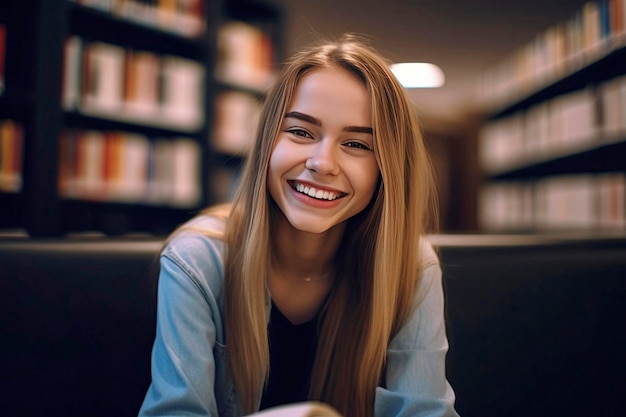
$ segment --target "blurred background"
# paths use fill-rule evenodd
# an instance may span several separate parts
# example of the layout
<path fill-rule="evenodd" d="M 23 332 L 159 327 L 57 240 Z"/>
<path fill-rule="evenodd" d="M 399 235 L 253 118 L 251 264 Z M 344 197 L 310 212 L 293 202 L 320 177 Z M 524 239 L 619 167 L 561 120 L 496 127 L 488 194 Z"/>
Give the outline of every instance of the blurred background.
<path fill-rule="evenodd" d="M 441 67 L 446 83 L 438 88 L 407 89 L 423 124 L 424 136 L 437 171 L 443 233 L 509 233 L 582 232 L 590 235 L 625 232 L 626 69 L 625 0 L 504 2 L 493 0 L 343 0 L 220 0 L 150 1 L 130 0 L 28 1 L 6 0 L 0 6 L 0 226 L 5 232 L 45 235 L 92 232 L 113 235 L 133 233 L 165 234 L 208 204 L 230 200 L 252 136 L 260 101 L 281 61 L 310 42 L 351 32 L 364 37 L 392 62 L 428 62 Z"/>
<path fill-rule="evenodd" d="M 283 60 L 310 42 L 351 32 L 366 38 L 393 63 L 418 62 L 438 65 L 446 79 L 440 88 L 406 89 L 422 122 L 424 137 L 436 169 L 441 211 L 441 234 L 429 237 L 440 255 L 446 301 L 446 330 L 450 344 L 445 371 L 457 395 L 456 408 L 462 416 L 625 416 L 626 391 L 623 323 L 626 289 L 626 0 L 384 0 L 0 0 L 0 298 L 0 341 L 0 367 L 8 382 L 0 407 L 2 416 L 135 416 L 150 381 L 150 354 L 155 334 L 157 257 L 166 235 L 208 205 L 231 200 L 253 136 L 261 99 Z"/>

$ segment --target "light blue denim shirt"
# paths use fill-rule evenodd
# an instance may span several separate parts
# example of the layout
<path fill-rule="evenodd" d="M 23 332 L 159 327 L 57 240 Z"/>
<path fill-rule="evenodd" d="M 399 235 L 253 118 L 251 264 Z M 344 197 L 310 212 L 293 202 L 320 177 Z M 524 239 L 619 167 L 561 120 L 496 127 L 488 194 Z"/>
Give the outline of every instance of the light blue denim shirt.
<path fill-rule="evenodd" d="M 219 239 L 209 238 L 197 232 L 188 232 L 180 234 L 168 243 L 161 255 L 161 269 L 158 286 L 157 331 L 152 354 L 152 381 L 139 412 L 139 416 L 191 416 L 234 417 L 243 415 L 226 358 L 223 284 L 223 244 Z M 407 322 L 391 341 L 387 354 L 385 389 L 379 386 L 376 392 L 375 417 L 457 416 L 454 407 L 455 395 L 445 376 L 445 358 L 448 348 L 444 322 L 444 305 L 440 266 L 437 257 L 429 245 L 422 245 L 423 274 L 417 294 L 421 301 Z M 197 227 L 220 226 L 214 219 L 199 217 L 191 222 Z"/>

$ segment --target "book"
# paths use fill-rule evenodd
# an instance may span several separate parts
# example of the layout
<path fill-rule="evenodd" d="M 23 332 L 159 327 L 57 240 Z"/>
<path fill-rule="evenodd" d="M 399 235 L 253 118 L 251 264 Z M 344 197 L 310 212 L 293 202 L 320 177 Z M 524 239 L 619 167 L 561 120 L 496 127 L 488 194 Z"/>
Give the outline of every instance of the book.
<path fill-rule="evenodd" d="M 16 193 L 22 191 L 23 175 L 22 171 L 23 155 L 23 126 L 12 120 L 0 120 L 0 192 L 9 192 Z"/>
<path fill-rule="evenodd" d="M 310 401 L 312 402 L 307 402 L 297 403 L 270 408 L 250 415 L 249 417 L 343 417 L 335 409 L 330 406 L 323 403 Z"/>
<path fill-rule="evenodd" d="M 626 41 L 626 0 L 596 0 L 586 2 L 566 20 L 557 23 L 540 33 L 532 40 L 521 46 L 516 48 L 487 71 L 479 89 L 479 93 L 486 107 L 493 109 L 507 105 L 550 84 L 567 75 L 591 64 L 611 53 L 617 48 L 624 48 Z"/>
<path fill-rule="evenodd" d="M 137 118 L 158 119 L 159 114 L 160 78 L 161 64 L 160 57 L 151 52 L 130 49 L 126 51 L 125 64 L 124 91 L 124 111 L 128 114 Z"/>
<path fill-rule="evenodd" d="M 184 138 L 177 138 L 172 142 L 171 155 L 170 157 L 172 165 L 170 170 L 171 176 L 171 196 L 170 204 L 175 207 L 184 208 L 189 208 L 197 206 L 201 201 L 201 158 L 200 160 L 201 150 L 197 142 L 192 139 Z"/>
<path fill-rule="evenodd" d="M 256 127 L 260 114 L 260 102 L 252 96 L 244 92 L 232 91 L 227 91 L 219 94 L 215 101 L 215 123 L 212 138 L 212 145 L 214 149 L 222 153 L 243 156 L 247 154 L 252 144 Z"/>
<path fill-rule="evenodd" d="M 76 110 L 84 114 L 101 118 L 146 126 L 171 128 L 194 133 L 204 124 L 204 86 L 205 70 L 201 63 L 194 60 L 172 55 L 163 55 L 148 51 L 119 46 L 99 41 L 89 42 L 77 36 L 67 38 L 64 44 L 64 63 L 62 85 L 62 107 L 66 110 Z"/>
<path fill-rule="evenodd" d="M 626 176 L 620 172 L 601 174 L 578 174 L 551 176 L 535 181 L 520 182 L 516 181 L 490 183 L 481 189 L 479 201 L 479 219 L 481 228 L 495 232 L 532 230 L 537 231 L 562 230 L 623 230 L 626 226 Z"/>
<path fill-rule="evenodd" d="M 168 55 L 161 58 L 162 68 L 161 66 L 162 95 L 161 110 L 163 116 L 176 125 L 186 126 L 193 129 L 201 128 L 204 116 L 204 105 L 202 92 L 204 87 L 204 67 L 199 63 L 192 60 Z"/>
<path fill-rule="evenodd" d="M 273 57 L 272 42 L 268 35 L 258 28 L 245 22 L 237 21 L 231 21 L 222 25 L 218 32 L 218 60 L 215 71 L 216 77 L 221 81 L 264 91 L 268 87 L 273 77 Z"/>
<path fill-rule="evenodd" d="M 194 139 L 186 137 L 164 138 L 154 138 L 132 132 L 65 129 L 61 134 L 59 152 L 59 175 L 58 179 L 59 193 L 63 198 L 87 200 L 165 205 L 181 208 L 196 207 L 202 199 L 200 146 Z"/>
<path fill-rule="evenodd" d="M 82 47 L 82 39 L 76 35 L 66 38 L 63 45 L 63 69 L 61 102 L 64 110 L 73 110 L 77 108 L 79 102 L 81 89 Z"/>
<path fill-rule="evenodd" d="M 110 13 L 115 17 L 124 19 L 137 24 L 152 27 L 186 37 L 196 37 L 202 34 L 205 28 L 204 0 L 83 0 L 77 1 L 84 6 L 93 8 Z"/>

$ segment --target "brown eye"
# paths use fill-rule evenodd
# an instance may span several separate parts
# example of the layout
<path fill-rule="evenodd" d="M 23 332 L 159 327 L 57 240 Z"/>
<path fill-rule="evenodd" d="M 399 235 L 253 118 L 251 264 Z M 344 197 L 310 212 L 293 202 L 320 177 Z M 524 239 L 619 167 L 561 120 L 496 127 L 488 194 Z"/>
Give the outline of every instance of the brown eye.
<path fill-rule="evenodd" d="M 366 150 L 371 150 L 371 148 L 365 144 L 361 142 L 355 141 L 351 141 L 346 143 L 343 145 L 350 148 Z"/>
<path fill-rule="evenodd" d="M 293 129 L 288 129 L 286 130 L 287 132 L 303 138 L 312 138 L 312 135 L 308 134 L 310 133 L 305 130 L 300 128 L 291 128 Z"/>

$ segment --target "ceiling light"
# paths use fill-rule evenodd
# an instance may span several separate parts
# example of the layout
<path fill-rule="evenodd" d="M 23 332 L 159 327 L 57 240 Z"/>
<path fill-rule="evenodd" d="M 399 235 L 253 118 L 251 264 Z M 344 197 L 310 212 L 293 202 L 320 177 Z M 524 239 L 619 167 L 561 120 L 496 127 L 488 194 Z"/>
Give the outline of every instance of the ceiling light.
<path fill-rule="evenodd" d="M 434 88 L 444 86 L 445 78 L 443 71 L 436 65 L 429 63 L 397 63 L 391 65 L 391 69 L 394 74 L 403 87 L 408 88 Z"/>

